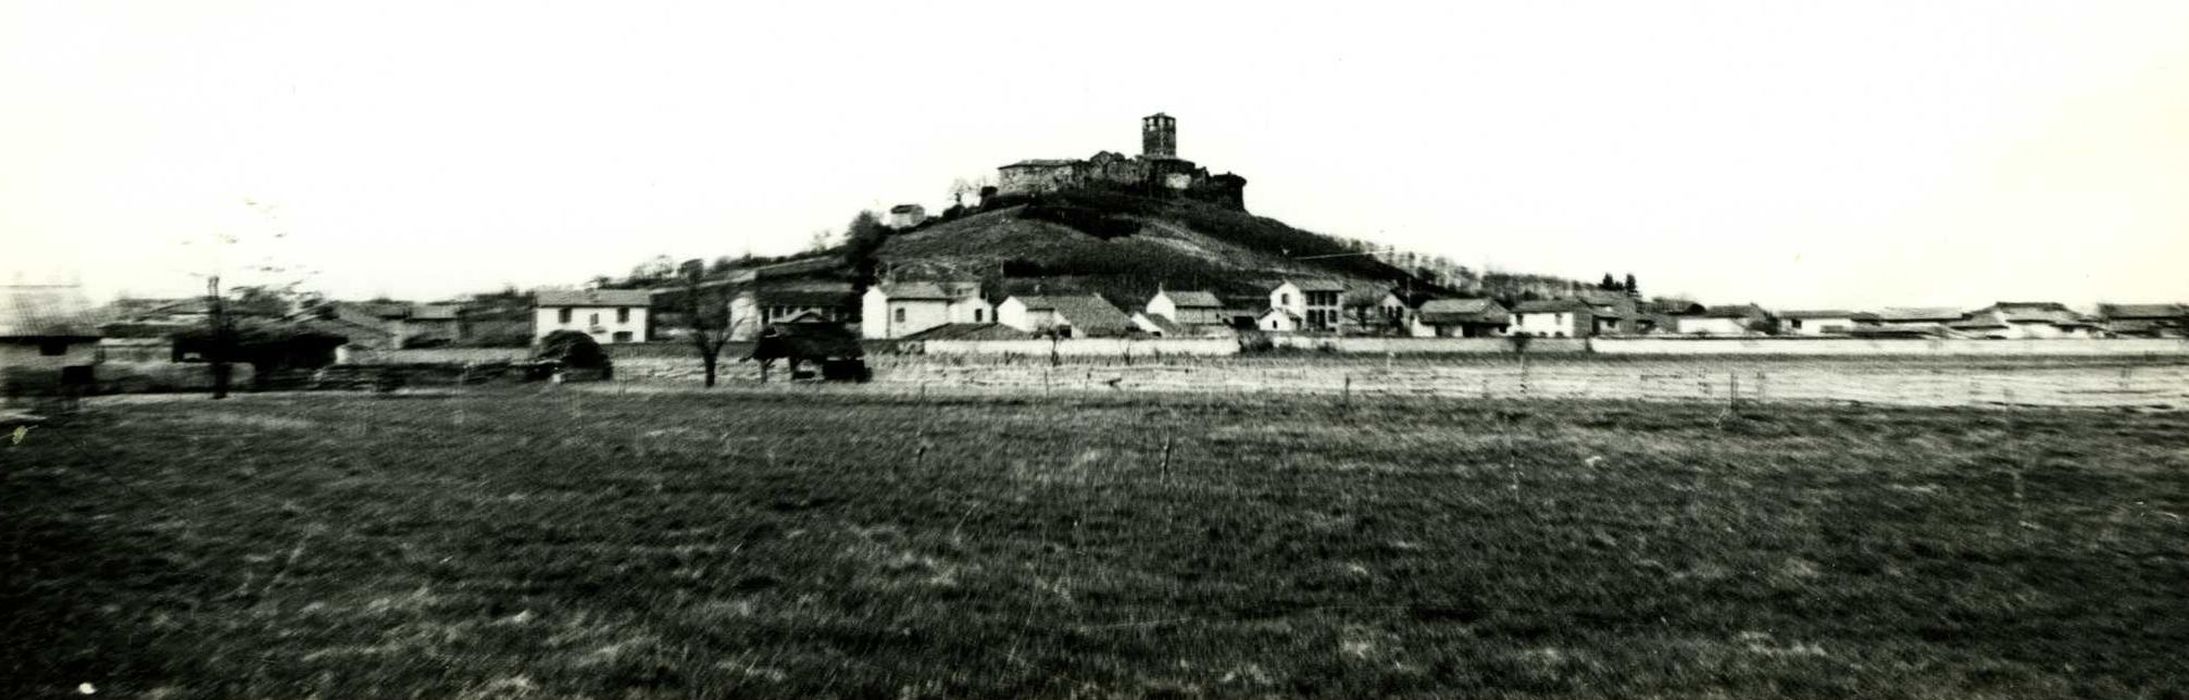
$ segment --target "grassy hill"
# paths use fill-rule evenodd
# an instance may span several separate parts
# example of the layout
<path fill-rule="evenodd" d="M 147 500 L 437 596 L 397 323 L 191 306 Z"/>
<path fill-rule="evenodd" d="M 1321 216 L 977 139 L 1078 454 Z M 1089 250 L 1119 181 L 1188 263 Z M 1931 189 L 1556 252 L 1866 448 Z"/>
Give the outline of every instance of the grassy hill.
<path fill-rule="evenodd" d="M 1047 290 L 1100 292 L 1121 303 L 1145 299 L 1160 285 L 1175 289 L 1206 289 L 1225 294 L 1256 294 L 1285 277 L 1340 278 L 1365 291 L 1404 284 L 1407 272 L 1364 256 L 1302 260 L 1298 258 L 1353 252 L 1335 239 L 1294 228 L 1276 220 L 1198 201 L 1147 198 L 1112 192 L 1077 191 L 1006 203 L 966 217 L 935 223 L 890 237 L 878 254 L 888 268 L 903 276 L 951 276 L 999 279 L 1013 292 L 1039 285 Z"/>

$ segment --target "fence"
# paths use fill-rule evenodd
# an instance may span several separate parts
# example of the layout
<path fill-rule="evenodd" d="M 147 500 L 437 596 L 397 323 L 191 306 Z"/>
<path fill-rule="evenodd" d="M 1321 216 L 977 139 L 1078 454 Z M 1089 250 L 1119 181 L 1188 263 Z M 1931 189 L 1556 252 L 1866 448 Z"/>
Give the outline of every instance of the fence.
<path fill-rule="evenodd" d="M 1168 356 L 1212 356 L 1235 355 L 1239 353 L 1239 341 L 1229 338 L 1177 338 L 1155 339 L 1085 338 L 1053 341 L 1042 339 L 1014 340 L 938 340 L 905 342 L 898 345 L 903 351 L 936 355 L 1008 355 L 1028 357 L 1071 356 L 1101 356 L 1154 358 Z"/>

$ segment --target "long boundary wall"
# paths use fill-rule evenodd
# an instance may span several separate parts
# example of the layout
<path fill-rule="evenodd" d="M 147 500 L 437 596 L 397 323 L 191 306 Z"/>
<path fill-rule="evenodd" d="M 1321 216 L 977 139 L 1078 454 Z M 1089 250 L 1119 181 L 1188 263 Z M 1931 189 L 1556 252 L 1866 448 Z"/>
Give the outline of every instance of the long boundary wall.
<path fill-rule="evenodd" d="M 1521 343 L 1512 338 L 1447 338 L 1363 337 L 1278 335 L 1269 337 L 1274 347 L 1354 354 L 1398 355 L 1421 354 L 1513 354 L 1523 352 Z M 1531 354 L 1555 354 L 1588 352 L 1588 341 L 1583 339 L 1531 338 L 1525 341 L 1524 352 Z"/>
<path fill-rule="evenodd" d="M 1871 339 L 1835 338 L 1598 338 L 1589 341 L 1593 352 L 1606 355 L 1787 356 L 1993 356 L 2052 357 L 2099 356 L 2116 357 L 2177 356 L 2189 355 L 2189 339 L 2116 338 L 2112 339 Z"/>

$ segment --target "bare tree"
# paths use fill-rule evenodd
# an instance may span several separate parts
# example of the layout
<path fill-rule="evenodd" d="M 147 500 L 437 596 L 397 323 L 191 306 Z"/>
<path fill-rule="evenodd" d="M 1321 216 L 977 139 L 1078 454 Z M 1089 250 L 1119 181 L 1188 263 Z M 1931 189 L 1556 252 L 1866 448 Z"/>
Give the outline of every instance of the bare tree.
<path fill-rule="evenodd" d="M 726 278 L 710 285 L 707 280 L 707 266 L 702 260 L 695 259 L 684 262 L 677 271 L 682 283 L 686 314 L 687 335 L 700 357 L 703 368 L 703 385 L 712 389 L 717 383 L 720 354 L 730 339 L 735 325 L 730 311 L 731 287 Z"/>

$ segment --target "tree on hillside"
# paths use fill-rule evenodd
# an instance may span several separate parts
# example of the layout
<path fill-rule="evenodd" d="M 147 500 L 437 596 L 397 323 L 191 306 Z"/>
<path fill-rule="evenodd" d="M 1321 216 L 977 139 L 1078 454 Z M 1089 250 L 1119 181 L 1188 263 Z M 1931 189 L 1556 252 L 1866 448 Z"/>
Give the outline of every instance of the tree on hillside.
<path fill-rule="evenodd" d="M 1597 287 L 1599 290 L 1608 291 L 1616 291 L 1621 289 L 1611 273 L 1605 272 Z"/>
<path fill-rule="evenodd" d="M 880 260 L 878 256 L 879 251 L 891 233 L 890 229 L 882 224 L 878 215 L 871 211 L 860 211 L 847 226 L 845 237 L 844 263 L 852 275 L 852 291 L 856 294 L 862 294 L 876 281 Z"/>
<path fill-rule="evenodd" d="M 1625 277 L 1623 290 L 1628 296 L 1638 298 L 1640 297 L 1639 289 L 1635 275 L 1631 273 L 1627 273 Z"/>
<path fill-rule="evenodd" d="M 731 288 L 726 279 L 711 286 L 707 284 L 707 265 L 700 260 L 694 259 L 682 264 L 678 271 L 684 297 L 686 334 L 701 358 L 703 370 L 703 385 L 710 389 L 717 384 L 719 360 L 723 348 L 729 341 L 734 324 L 730 314 Z"/>

